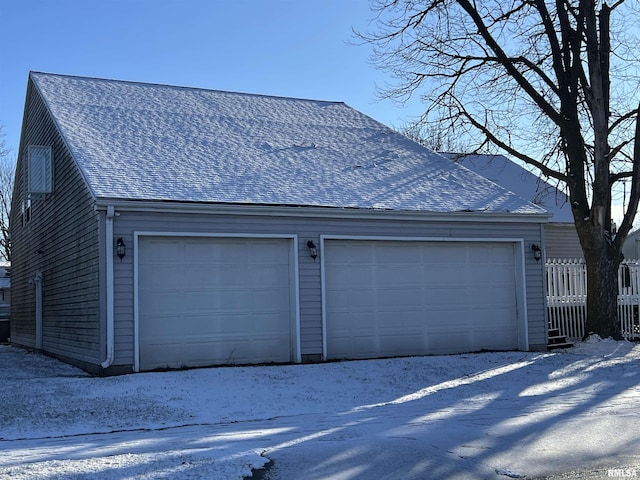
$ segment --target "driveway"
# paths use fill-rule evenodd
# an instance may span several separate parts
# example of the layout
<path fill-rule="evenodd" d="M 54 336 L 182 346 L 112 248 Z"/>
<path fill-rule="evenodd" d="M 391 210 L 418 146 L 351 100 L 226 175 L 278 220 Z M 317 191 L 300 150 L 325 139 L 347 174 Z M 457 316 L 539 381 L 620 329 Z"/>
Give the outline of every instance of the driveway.
<path fill-rule="evenodd" d="M 204 478 L 239 479 L 264 465 L 270 467 L 261 475 L 266 479 L 449 479 L 545 478 L 608 478 L 609 474 L 640 474 L 640 381 L 640 345 L 595 339 L 560 353 L 502 352 L 303 365 L 215 368 L 97 378 L 48 357 L 7 346 L 0 346 L 0 479 L 117 479 Z"/>

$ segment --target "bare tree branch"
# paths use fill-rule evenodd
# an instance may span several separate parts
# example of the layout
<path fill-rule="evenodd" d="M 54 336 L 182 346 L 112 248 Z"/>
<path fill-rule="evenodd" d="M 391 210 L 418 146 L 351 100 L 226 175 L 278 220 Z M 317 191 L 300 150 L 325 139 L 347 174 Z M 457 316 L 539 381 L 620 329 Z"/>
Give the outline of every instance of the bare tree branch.
<path fill-rule="evenodd" d="M 0 258 L 9 261 L 11 260 L 10 249 L 10 239 L 9 224 L 11 201 L 13 190 L 13 184 L 15 165 L 15 161 L 9 158 L 10 150 L 6 145 L 4 138 L 2 125 L 0 125 Z"/>
<path fill-rule="evenodd" d="M 640 188 L 639 115 L 640 76 L 637 72 L 637 38 L 635 2 L 615 1 L 611 7 L 599 0 L 488 0 L 481 2 L 470 0 L 372 0 L 380 32 L 359 37 L 374 45 L 374 62 L 391 72 L 397 83 L 384 90 L 385 97 L 403 101 L 419 93 L 426 106 L 420 122 L 442 125 L 447 132 L 470 140 L 477 149 L 492 147 L 536 168 L 544 175 L 566 185 L 571 202 L 574 221 L 587 264 L 589 282 L 588 315 L 589 326 L 603 335 L 620 335 L 615 325 L 617 295 L 615 278 L 622 244 L 636 216 Z M 616 236 L 612 230 L 611 216 L 613 191 L 622 181 L 631 183 L 631 197 Z"/>

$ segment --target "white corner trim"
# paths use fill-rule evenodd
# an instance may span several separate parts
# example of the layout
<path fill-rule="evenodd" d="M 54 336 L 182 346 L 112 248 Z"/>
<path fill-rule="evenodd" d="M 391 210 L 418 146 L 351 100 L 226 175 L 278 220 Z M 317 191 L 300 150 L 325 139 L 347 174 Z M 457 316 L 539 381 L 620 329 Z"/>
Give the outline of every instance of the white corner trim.
<path fill-rule="evenodd" d="M 518 325 L 518 338 L 519 346 L 523 351 L 528 351 L 530 346 L 529 337 L 528 312 L 528 307 L 526 291 L 526 268 L 525 253 L 527 250 L 525 247 L 524 238 L 520 242 L 515 242 L 514 255 L 514 264 L 516 267 L 516 281 L 519 288 L 516 289 L 516 308 L 520 321 Z M 546 311 L 547 311 L 545 303 L 545 325 L 547 325 Z M 546 275 L 543 274 L 543 289 Z M 544 265 L 544 257 L 541 264 Z"/>

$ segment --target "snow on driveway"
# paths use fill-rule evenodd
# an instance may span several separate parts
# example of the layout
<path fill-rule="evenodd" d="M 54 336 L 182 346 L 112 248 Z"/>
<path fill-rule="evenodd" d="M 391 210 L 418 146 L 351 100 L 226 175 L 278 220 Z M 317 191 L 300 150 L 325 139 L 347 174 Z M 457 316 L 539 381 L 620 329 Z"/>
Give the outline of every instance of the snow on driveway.
<path fill-rule="evenodd" d="M 8 346 L 0 346 L 0 479 L 240 479 L 273 460 L 265 479 L 330 479 L 531 478 L 583 469 L 613 469 L 640 462 L 640 345 L 595 338 L 560 353 L 507 352 L 405 358 L 306 365 L 217 368 L 138 374 L 100 379 L 50 358 Z"/>

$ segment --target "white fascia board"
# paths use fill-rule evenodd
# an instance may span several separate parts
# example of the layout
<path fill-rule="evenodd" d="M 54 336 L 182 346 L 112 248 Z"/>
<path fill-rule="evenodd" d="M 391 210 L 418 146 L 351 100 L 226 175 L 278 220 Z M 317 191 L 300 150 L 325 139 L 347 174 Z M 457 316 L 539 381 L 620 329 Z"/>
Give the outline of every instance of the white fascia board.
<path fill-rule="evenodd" d="M 548 223 L 552 215 L 548 213 L 532 213 L 528 214 L 518 213 L 490 212 L 427 212 L 323 207 L 303 206 L 240 205 L 236 204 L 205 204 L 174 202 L 135 201 L 121 200 L 108 200 L 102 199 L 95 202 L 95 209 L 100 210 L 106 209 L 107 204 L 115 206 L 118 211 L 165 213 L 182 213 L 225 215 L 324 218 L 380 219 L 395 220 L 421 221 L 475 222 L 482 223 L 492 222 L 505 223 Z"/>

